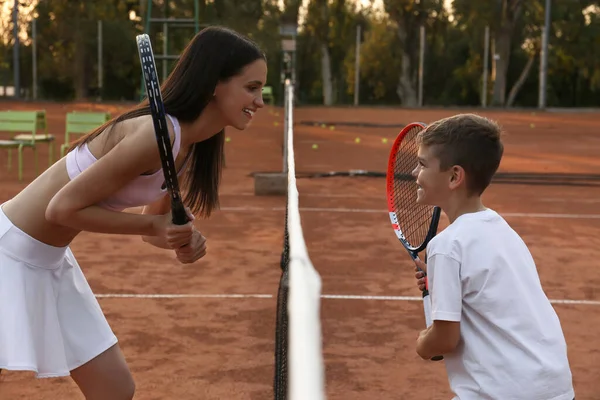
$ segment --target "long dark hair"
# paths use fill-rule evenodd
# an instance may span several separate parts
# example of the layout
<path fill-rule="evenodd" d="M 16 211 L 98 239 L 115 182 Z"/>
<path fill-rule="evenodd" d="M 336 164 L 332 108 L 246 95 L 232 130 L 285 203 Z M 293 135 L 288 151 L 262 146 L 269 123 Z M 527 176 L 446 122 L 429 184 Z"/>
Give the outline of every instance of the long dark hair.
<path fill-rule="evenodd" d="M 241 72 L 244 67 L 259 59 L 266 59 L 264 54 L 255 43 L 246 37 L 230 29 L 215 26 L 203 29 L 191 41 L 181 55 L 173 70 L 161 86 L 165 112 L 184 122 L 191 122 L 197 119 L 211 99 L 218 82 L 225 81 Z M 181 187 L 185 190 L 184 201 L 194 214 L 208 217 L 219 204 L 219 187 L 224 157 L 224 129 L 208 139 L 193 144 L 191 164 L 188 168 Z M 70 150 L 93 139 L 108 127 L 118 122 L 150 114 L 150 108 L 147 99 L 132 109 L 111 120 L 73 143 Z"/>

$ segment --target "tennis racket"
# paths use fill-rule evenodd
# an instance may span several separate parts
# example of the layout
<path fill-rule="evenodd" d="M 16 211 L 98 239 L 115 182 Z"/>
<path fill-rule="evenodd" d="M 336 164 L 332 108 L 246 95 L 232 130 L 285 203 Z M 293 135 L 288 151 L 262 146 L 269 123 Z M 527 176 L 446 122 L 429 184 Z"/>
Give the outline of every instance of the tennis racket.
<path fill-rule="evenodd" d="M 166 187 L 171 197 L 172 219 L 173 223 L 177 225 L 185 225 L 189 220 L 182 201 L 178 181 L 170 140 L 166 118 L 154 57 L 150 40 L 147 34 L 136 35 L 137 44 L 139 55 L 153 122 L 155 134 L 159 150 Z"/>
<path fill-rule="evenodd" d="M 417 260 L 419 253 L 426 249 L 428 243 L 436 235 L 441 211 L 439 207 L 416 204 L 417 187 L 416 180 L 412 173 L 418 164 L 418 145 L 416 139 L 419 132 L 426 127 L 421 123 L 411 123 L 401 130 L 394 142 L 389 157 L 386 177 L 387 197 L 389 216 L 396 235 L 413 260 Z M 426 325 L 428 327 L 432 325 L 431 310 L 431 304 L 426 275 L 425 278 L 426 285 L 422 293 Z M 431 359 L 437 361 L 442 360 L 444 356 L 436 356 Z"/>

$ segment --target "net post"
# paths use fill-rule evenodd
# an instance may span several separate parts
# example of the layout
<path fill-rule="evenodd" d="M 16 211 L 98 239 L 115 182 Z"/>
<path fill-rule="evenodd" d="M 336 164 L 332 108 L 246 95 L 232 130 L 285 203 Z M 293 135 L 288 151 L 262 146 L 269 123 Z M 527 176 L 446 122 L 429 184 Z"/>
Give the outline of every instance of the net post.
<path fill-rule="evenodd" d="M 277 195 L 286 195 L 288 187 L 288 144 L 289 130 L 291 126 L 291 110 L 292 105 L 289 93 L 292 86 L 290 79 L 285 79 L 284 102 L 284 121 L 283 148 L 282 154 L 283 164 L 281 172 L 261 172 L 253 174 L 254 180 L 254 193 L 256 196 Z"/>
<path fill-rule="evenodd" d="M 291 83 L 289 78 L 285 79 L 284 92 L 284 125 L 283 148 L 283 168 L 282 172 L 287 175 L 288 171 L 288 142 L 289 132 L 288 134 L 289 126 L 289 117 L 290 103 L 289 105 L 290 89 Z"/>

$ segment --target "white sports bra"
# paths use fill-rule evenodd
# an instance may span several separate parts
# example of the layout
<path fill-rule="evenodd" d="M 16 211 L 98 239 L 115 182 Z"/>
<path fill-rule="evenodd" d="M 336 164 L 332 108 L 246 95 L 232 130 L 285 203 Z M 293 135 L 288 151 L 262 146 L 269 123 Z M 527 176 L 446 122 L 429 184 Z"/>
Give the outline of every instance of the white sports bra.
<path fill-rule="evenodd" d="M 163 197 L 167 191 L 164 187 L 164 177 L 162 169 L 161 169 L 150 175 L 140 175 L 108 198 L 97 204 L 101 207 L 115 211 L 121 211 L 127 208 L 136 207 L 149 204 Z M 68 174 L 71 180 L 75 179 L 76 177 L 97 160 L 90 151 L 86 142 L 71 151 L 66 156 L 66 165 Z M 174 141 L 172 149 L 173 157 L 176 158 L 180 150 L 181 138 L 181 128 L 176 118 L 169 115 L 167 115 L 174 127 Z M 178 174 L 180 175 L 189 160 L 188 157 Z"/>

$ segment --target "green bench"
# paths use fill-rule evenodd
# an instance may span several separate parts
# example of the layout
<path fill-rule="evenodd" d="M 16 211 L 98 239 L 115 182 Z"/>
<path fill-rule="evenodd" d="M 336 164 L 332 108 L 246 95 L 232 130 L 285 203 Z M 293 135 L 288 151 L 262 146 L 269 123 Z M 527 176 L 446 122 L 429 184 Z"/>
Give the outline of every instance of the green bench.
<path fill-rule="evenodd" d="M 264 86 L 262 89 L 262 93 L 263 101 L 271 105 L 275 104 L 274 103 L 274 101 L 273 88 L 270 86 Z"/>
<path fill-rule="evenodd" d="M 32 148 L 34 155 L 35 169 L 36 177 L 38 173 L 37 150 L 37 143 L 44 142 L 49 144 L 49 167 L 53 162 L 54 141 L 55 137 L 47 132 L 47 125 L 44 110 L 37 111 L 0 111 L 0 134 L 5 133 L 9 133 L 13 135 L 9 138 L 0 140 L 0 148 L 8 149 L 8 170 L 12 169 L 12 149 L 17 149 L 18 167 L 18 179 L 22 182 L 23 174 L 23 152 L 26 147 Z M 40 129 L 43 133 L 37 133 Z"/>
<path fill-rule="evenodd" d="M 110 113 L 104 112 L 81 112 L 76 111 L 67 113 L 66 118 L 66 124 L 64 144 L 61 145 L 60 152 L 61 158 L 62 158 L 74 139 L 73 136 L 80 136 L 89 133 L 110 120 Z"/>

